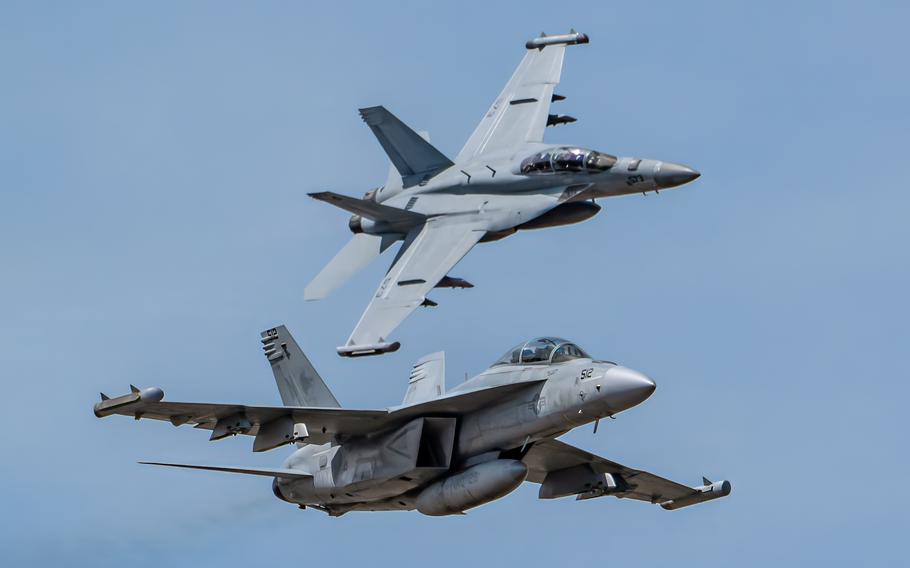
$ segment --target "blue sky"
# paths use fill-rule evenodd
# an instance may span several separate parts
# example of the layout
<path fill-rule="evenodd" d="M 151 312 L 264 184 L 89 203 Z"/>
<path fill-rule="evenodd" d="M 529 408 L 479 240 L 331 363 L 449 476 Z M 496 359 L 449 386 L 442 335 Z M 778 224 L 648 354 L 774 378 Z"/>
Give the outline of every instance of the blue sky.
<path fill-rule="evenodd" d="M 910 125 L 905 4 L 895 2 L 644 2 L 633 3 L 240 3 L 236 2 L 88 3 L 5 2 L 0 8 L 0 323 L 6 426 L 0 436 L 2 519 L 0 547 L 10 565 L 141 566 L 335 561 L 440 567 L 508 561 L 533 566 L 572 563 L 698 564 L 703 566 L 885 563 L 894 559 L 907 530 L 905 406 L 910 234 L 906 147 Z M 134 464 L 139 458 L 275 466 L 288 450 L 251 455 L 247 438 L 208 443 L 205 432 L 91 415 L 98 390 L 121 395 L 131 384 L 162 387 L 171 400 L 278 403 L 277 392 L 257 342 L 259 330 L 286 322 L 345 406 L 380 407 L 401 401 L 410 364 L 426 352 L 446 349 L 449 385 L 481 370 L 520 339 L 546 333 L 573 338 L 590 352 L 642 370 L 659 382 L 654 397 L 593 433 L 586 427 L 566 440 L 602 455 L 692 484 L 706 476 L 733 480 L 731 498 L 675 512 L 613 499 L 538 501 L 532 484 L 463 517 L 438 519 L 412 514 L 351 514 L 336 520 L 274 500 L 264 479 L 155 469 Z M 386 357 L 346 360 L 335 356 L 387 265 L 383 259 L 323 303 L 303 303 L 303 287 L 349 238 L 344 214 L 305 196 L 316 189 L 357 195 L 385 180 L 387 159 L 355 111 L 382 103 L 415 128 L 427 129 L 442 152 L 454 156 L 518 62 L 529 36 L 573 27 L 590 34 L 592 44 L 569 49 L 559 92 L 569 98 L 558 109 L 581 120 L 548 132 L 548 140 L 690 164 L 704 176 L 686 189 L 602 201 L 603 213 L 580 226 L 527 233 L 475 249 L 452 273 L 476 283 L 474 290 L 437 291 L 438 309 L 419 312 L 399 329 L 402 350 Z"/>

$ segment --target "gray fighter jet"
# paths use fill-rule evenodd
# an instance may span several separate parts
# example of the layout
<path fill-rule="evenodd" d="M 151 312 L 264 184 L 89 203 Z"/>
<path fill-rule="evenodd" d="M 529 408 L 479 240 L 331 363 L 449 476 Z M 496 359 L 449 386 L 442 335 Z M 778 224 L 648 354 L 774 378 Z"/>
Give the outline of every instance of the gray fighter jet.
<path fill-rule="evenodd" d="M 697 178 L 700 174 L 691 168 L 665 161 L 616 156 L 572 145 L 543 143 L 545 128 L 576 121 L 574 117 L 550 113 L 550 103 L 566 98 L 553 92 L 560 79 L 566 45 L 588 43 L 585 34 L 573 33 L 556 36 L 542 36 L 528 42 L 525 57 L 458 155 L 452 161 L 429 143 L 427 136 L 416 133 L 382 106 L 360 109 L 360 113 L 393 163 L 386 184 L 359 199 L 330 192 L 312 193 L 313 197 L 353 213 L 348 225 L 355 236 L 305 289 L 305 300 L 320 300 L 400 239 L 404 241 L 390 268 L 345 345 L 337 349 L 342 356 L 372 355 L 398 350 L 399 342 L 390 342 L 390 335 L 416 307 L 437 305 L 426 296 L 435 287 L 473 287 L 464 280 L 446 275 L 476 243 L 499 240 L 520 230 L 545 228 L 581 222 L 595 215 L 601 208 L 594 199 L 677 187 Z"/>
<path fill-rule="evenodd" d="M 94 407 L 95 416 L 121 415 L 170 421 L 175 426 L 189 424 L 211 431 L 212 441 L 239 434 L 253 436 L 253 451 L 264 451 L 295 442 L 298 448 L 278 469 L 147 462 L 142 463 L 272 477 L 275 497 L 336 516 L 352 511 L 416 510 L 434 516 L 457 514 L 507 495 L 525 481 L 540 483 L 540 499 L 576 496 L 577 500 L 608 496 L 646 501 L 672 510 L 729 495 L 732 486 L 725 480 L 692 488 L 600 457 L 554 439 L 574 428 L 610 417 L 645 401 L 656 388 L 653 381 L 641 373 L 608 361 L 594 360 L 577 345 L 558 338 L 540 338 L 515 346 L 483 373 L 446 392 L 444 353 L 429 354 L 414 365 L 402 405 L 379 410 L 344 410 L 283 325 L 262 333 L 263 350 L 271 365 L 284 406 L 165 402 L 160 388 L 132 389 L 131 394 L 115 398 L 104 396 Z"/>

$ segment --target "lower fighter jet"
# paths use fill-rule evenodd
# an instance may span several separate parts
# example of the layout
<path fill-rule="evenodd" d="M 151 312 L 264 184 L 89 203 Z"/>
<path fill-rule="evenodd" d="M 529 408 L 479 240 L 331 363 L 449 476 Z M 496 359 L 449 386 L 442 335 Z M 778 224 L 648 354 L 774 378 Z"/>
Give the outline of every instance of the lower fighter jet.
<path fill-rule="evenodd" d="M 115 398 L 105 397 L 93 407 L 97 418 L 117 414 L 143 419 L 167 420 L 176 426 L 188 424 L 211 431 L 212 441 L 238 434 L 254 436 L 253 451 L 265 451 L 293 442 L 298 448 L 278 469 L 151 462 L 140 463 L 271 477 L 276 498 L 338 516 L 350 511 L 414 510 L 430 516 L 454 515 L 505 496 L 526 481 L 540 484 L 539 499 L 575 496 L 578 500 L 606 496 L 646 501 L 671 510 L 723 497 L 731 493 L 731 483 L 723 480 L 692 488 L 600 457 L 554 439 L 577 427 L 609 417 L 644 402 L 655 389 L 655 383 L 644 374 L 611 362 L 593 359 L 575 344 L 556 338 L 539 338 L 516 346 L 484 372 L 446 392 L 444 353 L 434 353 L 419 360 L 412 369 L 403 404 L 380 410 L 348 410 L 341 407 L 285 327 L 281 326 L 262 333 L 263 348 L 272 368 L 284 406 L 165 402 L 160 388 L 132 389 L 131 394 Z"/>
<path fill-rule="evenodd" d="M 331 192 L 310 193 L 312 197 L 353 213 L 348 224 L 354 237 L 305 288 L 305 300 L 321 300 L 398 241 L 404 242 L 346 343 L 337 349 L 341 356 L 375 355 L 398 350 L 400 343 L 389 338 L 394 330 L 418 307 L 437 305 L 426 296 L 435 288 L 472 287 L 470 283 L 447 274 L 477 243 L 496 241 L 520 231 L 546 228 L 583 222 L 602 210 L 596 199 L 651 192 L 677 187 L 696 179 L 701 174 L 686 166 L 662 160 L 617 156 L 571 144 L 544 143 L 546 127 L 576 122 L 574 117 L 550 113 L 551 104 L 567 98 L 553 92 L 560 79 L 566 46 L 589 43 L 586 35 L 574 32 L 565 35 L 543 36 L 530 40 L 521 63 L 457 156 L 451 160 L 431 144 L 426 135 L 415 132 L 382 106 L 360 109 L 360 113 L 393 163 L 386 183 L 360 199 Z"/>

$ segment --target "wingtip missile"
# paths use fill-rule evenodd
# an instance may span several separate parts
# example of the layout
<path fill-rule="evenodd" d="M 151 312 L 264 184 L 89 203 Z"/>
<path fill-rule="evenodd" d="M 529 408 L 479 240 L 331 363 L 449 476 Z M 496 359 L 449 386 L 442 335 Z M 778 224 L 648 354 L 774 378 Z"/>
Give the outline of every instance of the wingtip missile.
<path fill-rule="evenodd" d="M 573 31 L 567 34 L 553 35 L 548 36 L 542 33 L 541 36 L 530 40 L 526 42 L 526 49 L 542 49 L 549 45 L 557 45 L 561 44 L 566 45 L 586 44 L 589 43 L 589 38 L 586 34 Z"/>
<path fill-rule="evenodd" d="M 94 405 L 94 413 L 96 417 L 101 418 L 107 416 L 115 411 L 124 407 L 132 405 L 139 402 L 160 402 L 164 397 L 163 390 L 157 387 L 152 387 L 140 389 L 134 385 L 130 385 L 131 393 L 117 397 L 111 397 L 101 392 L 101 400 Z"/>
<path fill-rule="evenodd" d="M 668 501 L 659 504 L 664 510 L 673 510 L 724 497 L 729 495 L 732 490 L 731 482 L 724 480 L 712 483 L 704 476 L 702 480 L 706 482 L 704 486 L 694 488 L 694 492 L 686 496 Z"/>

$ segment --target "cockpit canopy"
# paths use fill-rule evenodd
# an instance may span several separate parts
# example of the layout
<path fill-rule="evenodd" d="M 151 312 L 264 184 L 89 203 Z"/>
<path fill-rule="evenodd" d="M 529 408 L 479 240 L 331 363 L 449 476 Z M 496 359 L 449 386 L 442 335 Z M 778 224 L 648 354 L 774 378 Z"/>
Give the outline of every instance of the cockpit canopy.
<path fill-rule="evenodd" d="M 609 169 L 618 161 L 615 156 L 582 148 L 572 147 L 560 147 L 544 151 L 527 158 L 520 163 L 520 174 L 555 173 L 599 173 Z"/>
<path fill-rule="evenodd" d="M 564 339 L 553 337 L 541 337 L 520 344 L 506 352 L 502 357 L 495 362 L 492 366 L 543 363 L 558 363 L 576 359 L 591 358 L 588 354 L 576 345 Z"/>

